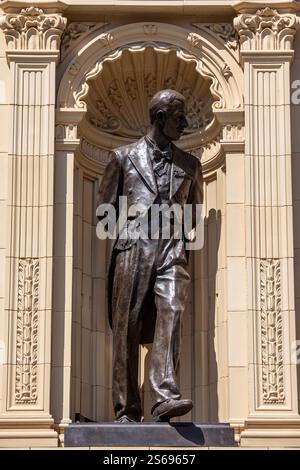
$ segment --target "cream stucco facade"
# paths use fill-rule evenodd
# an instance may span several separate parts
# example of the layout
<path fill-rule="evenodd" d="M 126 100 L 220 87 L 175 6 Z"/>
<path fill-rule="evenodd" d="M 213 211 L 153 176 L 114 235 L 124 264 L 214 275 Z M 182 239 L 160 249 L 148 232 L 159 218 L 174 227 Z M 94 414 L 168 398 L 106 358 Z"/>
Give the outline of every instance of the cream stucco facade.
<path fill-rule="evenodd" d="M 188 419 L 199 422 L 229 422 L 235 428 L 236 440 L 240 446 L 300 446 L 299 388 L 297 384 L 297 341 L 300 337 L 300 195 L 300 98 L 300 32 L 300 3 L 295 1 L 153 0 L 108 0 L 14 1 L 0 1 L 0 424 L 0 447 L 63 446 L 65 429 L 77 413 L 99 422 L 113 419 L 111 400 L 111 333 L 107 321 L 105 296 L 106 243 L 96 238 L 97 190 L 111 149 L 139 138 L 148 127 L 147 102 L 157 89 L 176 88 L 186 95 L 190 126 L 180 145 L 202 159 L 205 183 L 205 247 L 192 255 L 190 299 L 185 313 L 179 380 L 183 396 L 194 400 L 195 406 Z M 150 403 L 146 374 L 149 348 L 146 344 L 141 352 L 140 378 L 146 421 L 149 417 Z"/>

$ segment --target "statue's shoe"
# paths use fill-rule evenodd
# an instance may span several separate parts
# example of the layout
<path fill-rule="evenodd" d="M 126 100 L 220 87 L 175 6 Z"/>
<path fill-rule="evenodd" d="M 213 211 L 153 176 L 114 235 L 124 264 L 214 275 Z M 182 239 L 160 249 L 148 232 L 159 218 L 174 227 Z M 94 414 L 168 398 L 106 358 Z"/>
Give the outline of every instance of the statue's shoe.
<path fill-rule="evenodd" d="M 152 414 L 153 420 L 157 422 L 162 421 L 160 422 L 165 422 L 169 421 L 173 417 L 181 416 L 187 413 L 193 408 L 193 404 L 192 400 L 185 399 L 179 400 L 169 399 L 159 404 L 153 411 Z"/>
<path fill-rule="evenodd" d="M 126 415 L 124 415 L 120 417 L 115 420 L 114 423 L 125 424 L 131 423 L 134 422 L 139 422 L 132 419 Z"/>

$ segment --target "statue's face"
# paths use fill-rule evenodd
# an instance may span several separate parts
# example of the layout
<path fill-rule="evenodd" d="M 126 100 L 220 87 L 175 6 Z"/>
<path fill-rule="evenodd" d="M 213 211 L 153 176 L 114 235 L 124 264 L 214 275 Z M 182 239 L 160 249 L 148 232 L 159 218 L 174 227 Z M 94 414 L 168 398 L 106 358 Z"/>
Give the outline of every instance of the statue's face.
<path fill-rule="evenodd" d="M 162 122 L 161 130 L 164 135 L 169 141 L 178 140 L 182 135 L 184 130 L 188 125 L 187 120 L 185 114 L 185 107 L 183 101 L 176 101 L 173 105 L 171 111 L 166 112 L 164 118 Z"/>

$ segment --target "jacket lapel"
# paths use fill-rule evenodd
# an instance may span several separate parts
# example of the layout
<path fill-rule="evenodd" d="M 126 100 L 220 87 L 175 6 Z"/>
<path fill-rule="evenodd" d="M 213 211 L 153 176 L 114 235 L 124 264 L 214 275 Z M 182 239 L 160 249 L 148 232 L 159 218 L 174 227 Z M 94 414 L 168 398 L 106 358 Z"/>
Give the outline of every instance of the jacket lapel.
<path fill-rule="evenodd" d="M 147 144 L 144 138 L 139 141 L 137 147 L 133 151 L 129 153 L 128 157 L 138 172 L 144 183 L 152 193 L 157 194 L 157 189 L 156 180 L 154 174 Z"/>

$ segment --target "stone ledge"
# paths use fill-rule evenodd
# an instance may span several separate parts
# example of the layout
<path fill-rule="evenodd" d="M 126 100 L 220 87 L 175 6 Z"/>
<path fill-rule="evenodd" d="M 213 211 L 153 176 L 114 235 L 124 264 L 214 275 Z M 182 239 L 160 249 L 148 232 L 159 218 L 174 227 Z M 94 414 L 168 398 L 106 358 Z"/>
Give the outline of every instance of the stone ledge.
<path fill-rule="evenodd" d="M 143 446 L 148 447 L 189 447 L 198 446 L 203 447 L 213 446 L 217 447 L 228 446 L 234 446 L 234 430 L 227 424 L 171 423 L 131 423 L 127 424 L 109 423 L 80 423 L 73 424 L 65 428 L 65 434 L 64 443 L 66 447 L 92 446 L 107 447 L 124 447 L 122 446 L 135 447 Z"/>

